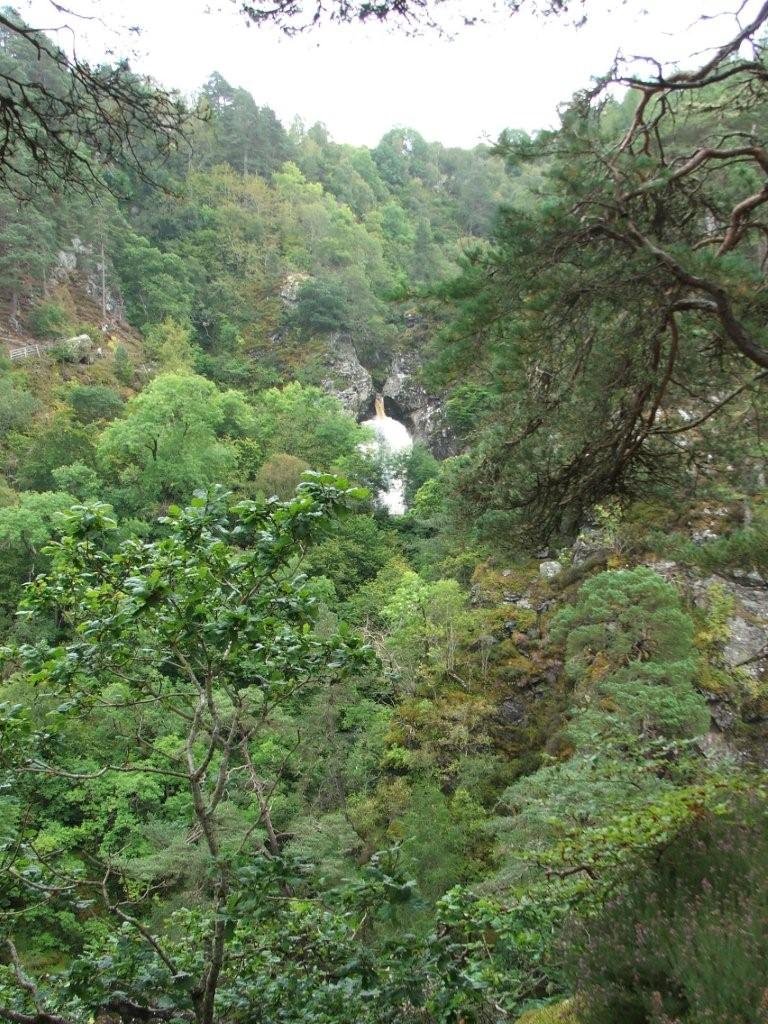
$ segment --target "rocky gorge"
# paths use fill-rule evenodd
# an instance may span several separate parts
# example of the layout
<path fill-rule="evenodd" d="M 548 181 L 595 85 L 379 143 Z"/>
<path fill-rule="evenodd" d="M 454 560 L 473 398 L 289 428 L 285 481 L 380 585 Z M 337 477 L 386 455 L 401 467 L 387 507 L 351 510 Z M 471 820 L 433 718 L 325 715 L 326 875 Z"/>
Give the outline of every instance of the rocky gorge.
<path fill-rule="evenodd" d="M 371 418 L 375 411 L 375 400 L 378 393 L 385 398 L 387 413 L 404 424 L 415 442 L 422 444 L 438 458 L 444 458 L 456 453 L 456 442 L 446 421 L 443 410 L 443 395 L 427 390 L 421 379 L 424 363 L 423 357 L 419 349 L 413 348 L 395 353 L 385 372 L 383 384 L 377 388 L 371 371 L 360 361 L 352 336 L 345 333 L 336 333 L 329 336 L 322 360 L 323 374 L 320 383 L 324 390 L 338 399 L 347 411 L 360 421 Z"/>

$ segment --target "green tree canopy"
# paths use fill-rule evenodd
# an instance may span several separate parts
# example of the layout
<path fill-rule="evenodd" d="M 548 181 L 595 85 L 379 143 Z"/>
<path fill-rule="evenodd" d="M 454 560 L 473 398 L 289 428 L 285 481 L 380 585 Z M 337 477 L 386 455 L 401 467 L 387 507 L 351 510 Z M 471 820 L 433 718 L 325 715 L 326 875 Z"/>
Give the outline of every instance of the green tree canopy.
<path fill-rule="evenodd" d="M 281 452 L 303 459 L 315 469 L 328 470 L 341 459 L 355 455 L 359 444 L 365 440 L 364 433 L 351 416 L 344 411 L 336 399 L 317 388 L 293 382 L 280 389 L 274 388 L 260 393 L 255 400 L 255 417 L 251 433 L 265 458 Z"/>
<path fill-rule="evenodd" d="M 453 293 L 460 311 L 452 338 L 438 356 L 449 379 L 497 393 L 482 415 L 477 446 L 461 486 L 470 506 L 481 509 L 480 525 L 488 530 L 519 524 L 534 543 L 553 536 L 572 536 L 595 503 L 607 494 L 635 495 L 678 481 L 702 426 L 706 447 L 719 415 L 726 425 L 735 399 L 753 402 L 752 417 L 761 415 L 768 352 L 761 249 L 756 239 L 766 230 L 765 141 L 752 112 L 767 103 L 761 36 L 768 14 L 764 7 L 698 69 L 668 73 L 650 63 L 647 78 L 619 62 L 594 88 L 577 95 L 563 115 L 561 128 L 535 138 L 506 135 L 498 147 L 511 168 L 537 166 L 544 171 L 541 202 L 532 207 L 509 207 L 500 219 L 490 249 L 476 249 Z M 617 83 L 630 88 L 621 104 L 606 94 Z M 737 56 L 749 42 L 757 58 Z"/>
<path fill-rule="evenodd" d="M 165 374 L 156 378 L 138 395 L 129 401 L 122 416 L 107 426 L 97 443 L 97 460 L 101 471 L 118 485 L 130 503 L 177 498 L 189 494 L 200 485 L 227 478 L 235 465 L 236 455 L 234 447 L 227 437 L 227 432 L 243 427 L 242 418 L 248 414 L 242 398 L 220 393 L 213 383 L 192 374 Z"/>
<path fill-rule="evenodd" d="M 268 799 L 269 785 L 260 774 L 257 742 L 269 721 L 319 687 L 326 686 L 368 661 L 368 651 L 348 630 L 326 635 L 315 629 L 316 604 L 305 577 L 293 569 L 296 557 L 358 495 L 337 478 L 314 476 L 290 502 L 234 502 L 219 491 L 196 498 L 188 509 L 171 508 L 160 541 L 143 543 L 132 537 L 112 552 L 105 546 L 115 525 L 105 505 L 75 508 L 62 538 L 51 547 L 52 569 L 29 589 L 25 607 L 29 617 L 54 615 L 62 627 L 57 643 L 21 647 L 13 654 L 46 690 L 47 698 L 28 714 L 30 744 L 16 767 L 25 783 L 11 797 L 3 786 L 0 821 L 13 823 L 12 893 L 4 892 L 0 908 L 5 933 L 33 928 L 38 908 L 51 897 L 69 900 L 72 910 L 95 898 L 104 918 L 83 955 L 53 981 L 52 1003 L 81 1022 L 108 1005 L 127 1021 L 143 1007 L 173 1006 L 173 1015 L 211 1024 L 238 994 L 248 971 L 258 969 L 259 928 L 252 930 L 245 967 L 240 939 L 233 940 L 237 919 L 261 913 L 248 902 L 258 873 L 280 879 L 280 840 L 273 828 Z M 179 931 L 181 918 L 152 921 L 155 892 L 199 884 L 202 902 Z M 92 748 L 77 741 L 77 729 L 108 705 L 115 715 Z M 105 799 L 113 809 L 95 832 L 73 830 L 67 803 L 98 815 Z M 15 1019 L 4 997 L 25 1014 L 33 983 L 10 990 L 0 975 L 0 1017 Z M 51 782 L 53 804 L 63 812 L 58 822 L 35 821 L 36 787 Z M 58 714 L 57 741 L 50 746 L 46 718 Z M 62 778 L 78 784 L 67 798 L 57 788 Z M 105 970 L 84 970 L 87 959 L 95 955 Z M 99 862 L 98 883 L 91 885 L 93 857 Z M 71 879 L 56 897 L 57 878 Z M 155 825 L 141 818 L 150 811 Z"/>

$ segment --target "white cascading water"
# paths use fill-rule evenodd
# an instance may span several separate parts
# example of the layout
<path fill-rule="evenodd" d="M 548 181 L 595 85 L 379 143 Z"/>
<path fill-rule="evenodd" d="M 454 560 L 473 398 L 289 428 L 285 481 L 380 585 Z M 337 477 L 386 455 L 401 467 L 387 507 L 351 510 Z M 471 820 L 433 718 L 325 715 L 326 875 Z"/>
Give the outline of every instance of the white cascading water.
<path fill-rule="evenodd" d="M 385 456 L 392 456 L 410 450 L 413 444 L 411 436 L 404 424 L 386 415 L 383 395 L 377 395 L 375 399 L 375 418 L 364 421 L 363 426 L 372 428 L 376 435 L 373 447 Z M 386 488 L 378 493 L 378 503 L 393 515 L 402 515 L 405 511 L 405 481 L 401 475 L 392 473 L 386 479 Z"/>

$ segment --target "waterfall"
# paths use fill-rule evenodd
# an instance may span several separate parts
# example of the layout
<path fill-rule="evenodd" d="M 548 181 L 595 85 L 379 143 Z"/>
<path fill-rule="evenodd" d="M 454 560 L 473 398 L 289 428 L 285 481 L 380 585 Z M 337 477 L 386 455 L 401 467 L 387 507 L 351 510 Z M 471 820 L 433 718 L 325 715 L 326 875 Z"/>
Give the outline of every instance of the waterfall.
<path fill-rule="evenodd" d="M 412 446 L 412 438 L 405 425 L 386 414 L 384 396 L 378 393 L 375 397 L 375 417 L 364 421 L 363 426 L 372 428 L 376 436 L 370 448 L 385 456 L 393 456 L 408 451 Z M 385 482 L 386 486 L 378 493 L 378 503 L 393 515 L 402 515 L 405 511 L 405 482 L 402 476 L 389 470 Z"/>

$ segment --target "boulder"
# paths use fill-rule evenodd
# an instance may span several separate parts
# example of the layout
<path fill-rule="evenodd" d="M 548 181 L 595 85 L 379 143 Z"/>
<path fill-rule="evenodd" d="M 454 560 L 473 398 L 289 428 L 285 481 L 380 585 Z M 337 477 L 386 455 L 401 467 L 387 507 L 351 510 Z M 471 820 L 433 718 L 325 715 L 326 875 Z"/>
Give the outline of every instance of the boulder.
<path fill-rule="evenodd" d="M 556 560 L 545 560 L 539 564 L 539 576 L 545 579 L 552 579 L 560 574 L 563 569 L 562 563 Z"/>
<path fill-rule="evenodd" d="M 520 725 L 525 722 L 527 715 L 527 709 L 525 701 L 518 697 L 514 696 L 509 696 L 499 706 L 499 716 L 502 722 L 507 725 Z"/>
<path fill-rule="evenodd" d="M 576 566 L 580 565 L 593 555 L 611 548 L 602 529 L 591 527 L 584 527 L 579 534 L 571 549 L 572 557 L 572 564 Z"/>
<path fill-rule="evenodd" d="M 96 357 L 96 350 L 93 342 L 91 338 L 88 334 L 81 334 L 69 338 L 60 343 L 60 347 L 66 352 L 68 357 L 73 361 L 84 363 L 92 363 Z"/>

